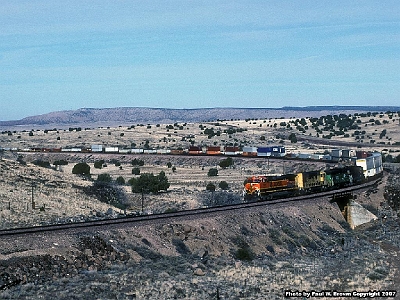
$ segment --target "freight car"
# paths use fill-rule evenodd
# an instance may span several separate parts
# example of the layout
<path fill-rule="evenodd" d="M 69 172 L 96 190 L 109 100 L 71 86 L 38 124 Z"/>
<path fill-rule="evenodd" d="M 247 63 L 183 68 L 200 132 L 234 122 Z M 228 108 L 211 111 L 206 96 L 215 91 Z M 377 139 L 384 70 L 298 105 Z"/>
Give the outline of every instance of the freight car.
<path fill-rule="evenodd" d="M 243 196 L 246 201 L 255 197 L 261 200 L 277 198 L 289 195 L 296 195 L 320 192 L 325 190 L 338 189 L 347 186 L 359 184 L 365 181 L 362 167 L 356 166 L 346 166 L 348 167 L 337 168 L 320 171 L 316 171 L 302 172 L 294 174 L 289 174 L 277 176 L 253 176 L 246 179 L 244 185 Z"/>
<path fill-rule="evenodd" d="M 271 198 L 274 196 L 285 194 L 297 189 L 296 176 L 295 174 L 286 174 L 288 175 L 272 176 L 256 176 L 250 177 L 245 180 L 244 194 L 245 198 L 249 198 L 253 196 L 256 196 L 261 199 L 264 198 Z"/>

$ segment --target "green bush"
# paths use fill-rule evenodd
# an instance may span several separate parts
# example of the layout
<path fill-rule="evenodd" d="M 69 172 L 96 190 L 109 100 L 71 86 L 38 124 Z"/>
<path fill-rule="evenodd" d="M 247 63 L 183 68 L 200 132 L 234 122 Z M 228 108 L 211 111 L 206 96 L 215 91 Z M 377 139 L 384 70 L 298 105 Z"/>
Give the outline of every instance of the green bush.
<path fill-rule="evenodd" d="M 297 138 L 295 134 L 293 133 L 292 133 L 288 136 L 288 140 L 289 139 L 291 143 L 297 143 Z"/>
<path fill-rule="evenodd" d="M 132 174 L 135 175 L 139 175 L 140 173 L 140 168 L 136 167 L 132 169 Z"/>
<path fill-rule="evenodd" d="M 135 157 L 135 159 L 131 161 L 131 164 L 134 166 L 142 166 L 144 165 L 144 161 L 139 159 L 136 159 Z"/>
<path fill-rule="evenodd" d="M 137 178 L 132 178 L 129 182 L 132 186 L 132 193 L 141 193 L 145 194 L 152 193 L 157 193 L 163 190 L 165 191 L 169 188 L 170 184 L 169 185 L 168 179 L 165 174 L 162 170 L 156 177 L 153 173 L 144 173 Z"/>
<path fill-rule="evenodd" d="M 240 248 L 236 251 L 235 258 L 241 260 L 249 261 L 253 260 L 254 256 L 254 255 L 249 248 Z"/>
<path fill-rule="evenodd" d="M 116 183 L 119 185 L 125 185 L 125 183 L 126 183 L 124 178 L 121 176 L 120 176 L 116 179 Z"/>
<path fill-rule="evenodd" d="M 94 164 L 94 168 L 98 169 L 102 169 L 104 162 L 104 160 L 98 160 L 100 161 L 95 161 Z"/>
<path fill-rule="evenodd" d="M 232 158 L 230 157 L 229 157 L 225 159 L 220 162 L 219 165 L 221 168 L 225 168 L 224 169 L 229 167 L 233 165 L 234 163 Z"/>
<path fill-rule="evenodd" d="M 74 174 L 88 176 L 90 176 L 90 166 L 86 163 L 78 163 L 73 167 L 72 172 Z"/>
<path fill-rule="evenodd" d="M 216 186 L 212 183 L 208 183 L 206 187 L 206 190 L 209 191 L 214 192 L 216 188 Z"/>
<path fill-rule="evenodd" d="M 214 168 L 210 168 L 212 169 L 209 169 L 208 174 L 208 176 L 218 176 L 218 169 Z"/>
<path fill-rule="evenodd" d="M 229 187 L 228 183 L 225 181 L 221 181 L 219 184 L 219 188 L 223 190 L 227 190 Z"/>
<path fill-rule="evenodd" d="M 238 247 L 238 248 L 234 254 L 235 258 L 240 260 L 249 261 L 253 260 L 255 256 L 253 252 L 248 244 L 243 238 L 239 237 L 238 237 L 233 240 L 233 241 Z"/>
<path fill-rule="evenodd" d="M 97 181 L 106 182 L 108 183 L 112 181 L 112 179 L 110 175 L 111 174 L 105 173 L 101 174 L 99 174 L 97 178 Z"/>

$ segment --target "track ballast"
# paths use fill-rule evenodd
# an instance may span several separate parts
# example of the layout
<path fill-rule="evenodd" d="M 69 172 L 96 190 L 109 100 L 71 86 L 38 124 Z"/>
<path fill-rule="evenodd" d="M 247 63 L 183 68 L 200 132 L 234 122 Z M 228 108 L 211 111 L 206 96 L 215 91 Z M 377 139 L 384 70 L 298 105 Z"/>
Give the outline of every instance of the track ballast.
<path fill-rule="evenodd" d="M 252 208 L 291 202 L 308 200 L 317 198 L 334 196 L 336 194 L 358 191 L 368 188 L 376 184 L 381 178 L 358 185 L 351 186 L 337 190 L 333 190 L 319 193 L 305 195 L 267 201 L 255 202 L 251 202 L 214 207 L 204 208 L 167 213 L 133 216 L 128 216 L 120 218 L 91 221 L 84 222 L 70 223 L 16 228 L 0 230 L 0 237 L 9 236 L 26 235 L 38 233 L 42 233 L 60 231 L 67 231 L 80 230 L 92 228 L 102 229 L 110 226 L 127 224 L 144 223 L 149 224 L 156 223 L 160 221 L 167 222 L 171 222 L 179 218 L 198 217 L 207 216 L 213 214 L 222 214 L 234 211 Z"/>

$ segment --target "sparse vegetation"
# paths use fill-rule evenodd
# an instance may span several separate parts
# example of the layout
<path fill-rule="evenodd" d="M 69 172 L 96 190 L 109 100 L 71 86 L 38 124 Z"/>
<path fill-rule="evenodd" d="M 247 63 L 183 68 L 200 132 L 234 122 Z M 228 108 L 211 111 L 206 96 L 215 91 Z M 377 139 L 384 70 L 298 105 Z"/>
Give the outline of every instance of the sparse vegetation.
<path fill-rule="evenodd" d="M 86 163 L 78 163 L 73 167 L 72 172 L 74 174 L 88 176 L 90 176 L 90 166 Z"/>
<path fill-rule="evenodd" d="M 132 165 L 133 166 L 144 166 L 144 161 L 140 159 L 136 159 L 135 157 L 134 161 L 133 159 L 131 163 Z"/>
<path fill-rule="evenodd" d="M 119 185 L 125 185 L 126 181 L 125 181 L 124 177 L 120 176 L 116 178 L 115 182 Z"/>
<path fill-rule="evenodd" d="M 238 247 L 234 254 L 236 259 L 244 261 L 249 261 L 253 260 L 255 256 L 249 245 L 243 238 L 239 237 L 236 237 L 233 242 L 238 246 L 236 247 Z"/>
<path fill-rule="evenodd" d="M 221 181 L 219 184 L 219 188 L 223 190 L 227 190 L 229 188 L 229 184 L 225 181 Z"/>
<path fill-rule="evenodd" d="M 227 157 L 227 158 L 222 160 L 221 162 L 220 160 L 219 166 L 224 169 L 227 168 L 228 168 L 234 165 L 234 162 L 232 158 L 231 157 Z"/>
<path fill-rule="evenodd" d="M 218 176 L 218 169 L 214 168 L 213 168 L 209 169 L 209 170 L 207 174 L 209 177 Z"/>
<path fill-rule="evenodd" d="M 101 182 L 105 182 L 108 183 L 112 182 L 112 178 L 111 178 L 110 174 L 106 173 L 101 173 L 103 174 L 99 174 L 97 178 L 97 181 Z"/>
<path fill-rule="evenodd" d="M 98 169 L 102 169 L 105 162 L 104 160 L 97 160 L 99 161 L 95 161 L 94 164 L 94 168 Z"/>
<path fill-rule="evenodd" d="M 131 182 L 132 188 L 132 193 L 140 193 L 145 194 L 152 193 L 156 194 L 162 191 L 167 191 L 170 185 L 168 179 L 162 170 L 156 177 L 153 173 L 145 173 L 141 174 L 139 178 L 133 178 Z"/>
<path fill-rule="evenodd" d="M 140 173 L 140 168 L 136 167 L 132 169 L 132 174 L 135 175 L 139 175 Z"/>
<path fill-rule="evenodd" d="M 206 190 L 212 192 L 214 192 L 216 190 L 216 186 L 212 183 L 208 183 L 206 186 Z"/>
<path fill-rule="evenodd" d="M 179 297 L 196 299 L 221 297 L 221 299 L 248 298 L 281 298 L 280 288 L 287 285 L 300 290 L 338 289 L 342 291 L 354 289 L 363 290 L 382 288 L 387 282 L 392 282 L 398 268 L 388 245 L 398 246 L 398 223 L 392 219 L 391 211 L 380 195 L 379 202 L 363 206 L 381 217 L 371 230 L 351 231 L 339 212 L 332 213 L 330 204 L 321 202 L 321 209 L 299 204 L 238 214 L 204 220 L 185 220 L 180 224 L 162 224 L 152 227 L 140 226 L 135 229 L 105 232 L 101 239 L 86 239 L 84 247 L 70 255 L 64 252 L 54 260 L 44 259 L 37 265 L 22 264 L 15 273 L 39 269 L 40 277 L 33 284 L 29 276 L 26 284 L 8 288 L 0 292 L 0 299 L 34 298 L 25 295 L 34 293 L 46 296 L 60 293 L 58 275 L 68 286 L 67 292 L 84 297 L 95 289 L 97 297 L 110 299 L 132 297 L 131 291 L 145 298 Z M 245 177 L 256 172 L 274 172 L 282 169 L 280 160 L 270 160 L 269 168 L 258 159 L 235 158 L 235 168 L 225 169 L 219 164 L 222 158 L 158 156 L 146 155 L 134 159 L 135 163 L 130 167 L 133 155 L 115 155 L 124 170 L 119 169 L 111 155 L 91 154 L 22 154 L 18 161 L 28 162 L 28 166 L 15 163 L 16 156 L 5 150 L 2 163 L 1 201 L 2 227 L 51 222 L 66 222 L 115 217 L 122 212 L 114 208 L 127 209 L 127 213 L 137 214 L 140 209 L 140 196 L 136 193 L 124 193 L 124 178 L 131 178 L 131 170 L 136 167 L 145 174 L 152 171 L 156 174 L 162 170 L 169 173 L 171 187 L 166 193 L 148 191 L 144 213 L 171 212 L 203 205 L 219 205 L 242 202 L 241 189 Z M 380 142 L 397 143 L 392 129 L 385 130 L 387 114 L 370 116 L 365 120 L 358 117 L 347 126 L 337 127 L 340 119 L 353 119 L 348 116 L 327 118 L 328 123 L 318 124 L 320 119 L 285 119 L 286 126 L 279 129 L 279 120 L 248 120 L 250 131 L 236 132 L 235 127 L 226 134 L 225 129 L 232 125 L 243 126 L 243 121 L 221 121 L 205 124 L 200 136 L 197 124 L 172 126 L 171 137 L 166 137 L 164 125 L 154 127 L 147 131 L 148 144 L 157 147 L 157 141 L 165 137 L 164 148 L 190 145 L 189 137 L 181 141 L 181 130 L 191 130 L 196 127 L 196 145 L 224 144 L 235 145 L 254 145 L 255 141 L 263 145 L 282 143 L 294 149 L 318 148 L 311 142 L 304 143 L 303 132 L 329 136 L 333 143 L 336 139 L 375 141 L 375 147 Z M 139 135 L 148 128 L 139 124 L 121 136 L 119 128 L 102 129 L 90 132 L 94 138 L 117 139 L 129 148 L 133 140 L 136 147 L 142 147 L 146 140 Z M 94 181 L 70 175 L 75 163 L 84 160 L 91 166 L 102 157 L 107 157 L 107 172 L 116 180 L 106 181 L 98 180 L 103 170 L 95 168 L 91 170 Z M 67 158 L 69 163 L 58 172 L 29 164 L 36 158 L 50 161 Z M 8 195 L 30 195 L 32 185 L 37 208 L 26 207 L 25 197 L 21 197 L 21 203 L 9 201 Z M 70 131 L 58 133 L 49 130 L 45 138 L 54 140 L 61 134 L 61 145 L 68 142 Z M 391 145 L 385 152 L 385 161 L 394 162 L 400 156 Z M 395 209 L 397 189 L 387 189 L 386 199 Z M 6 139 L 28 138 L 28 131 L 2 135 Z M 203 131 L 212 125 L 214 133 L 221 130 L 221 136 L 213 135 L 210 143 Z M 289 145 L 289 130 L 293 130 L 298 140 L 296 144 Z M 218 179 L 208 177 L 208 169 L 217 166 Z M 295 161 L 285 168 L 306 169 L 312 165 L 298 165 Z M 58 273 L 42 269 L 46 262 L 51 262 Z M 43 133 L 35 130 L 31 141 L 39 140 Z M 372 193 L 362 199 L 366 204 L 377 196 Z M 106 289 L 115 282 L 120 283 L 123 289 Z M 393 114 L 390 124 L 398 126 L 397 114 Z M 55 254 L 59 247 L 49 240 L 49 246 Z M 0 280 L 6 281 L 15 277 L 3 277 L 5 269 L 1 269 Z M 140 172 L 128 181 L 132 184 L 140 177 Z M 11 223 L 17 211 L 20 217 L 17 223 Z M 12 175 L 13 184 L 3 185 Z M 63 269 L 70 258 L 72 267 Z M 270 132 L 277 122 L 279 131 Z M 161 137 L 155 132 L 158 128 L 164 132 Z M 76 260 L 86 267 L 77 268 Z M 226 190 L 220 185 L 230 182 Z M 100 252 L 100 246 L 110 252 Z M 10 156 L 14 164 L 9 168 Z M 11 275 L 11 264 L 6 271 Z M 124 255 L 133 255 L 120 261 Z M 165 283 L 171 284 L 172 288 L 166 288 Z M 382 125 L 375 124 L 378 117 Z M 56 243 L 61 243 L 62 239 L 57 237 Z M 329 151 L 321 146 L 321 152 Z M 215 188 L 207 188 L 207 182 Z M 113 131 L 109 138 L 107 131 Z M 237 240 L 226 238 L 236 236 Z"/>

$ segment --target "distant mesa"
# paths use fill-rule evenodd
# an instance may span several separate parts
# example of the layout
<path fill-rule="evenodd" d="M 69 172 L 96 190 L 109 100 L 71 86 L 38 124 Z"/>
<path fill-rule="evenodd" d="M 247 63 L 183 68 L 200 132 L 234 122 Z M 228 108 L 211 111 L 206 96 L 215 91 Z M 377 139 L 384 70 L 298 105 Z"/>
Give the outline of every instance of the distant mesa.
<path fill-rule="evenodd" d="M 260 108 L 215 108 L 181 109 L 153 108 L 139 107 L 97 108 L 83 108 L 76 110 L 58 111 L 40 115 L 27 117 L 20 120 L 6 121 L 0 121 L 0 126 L 26 126 L 30 125 L 35 126 L 50 125 L 67 126 L 75 124 L 90 124 L 102 126 L 110 126 L 132 124 L 153 124 L 158 123 L 162 124 L 174 122 L 203 122 L 220 120 L 243 119 L 249 118 L 253 119 L 303 117 L 318 117 L 324 115 L 345 113 L 346 114 L 353 114 L 357 112 L 375 112 L 400 111 L 400 107 L 386 106 L 311 106 L 307 107 Z"/>

